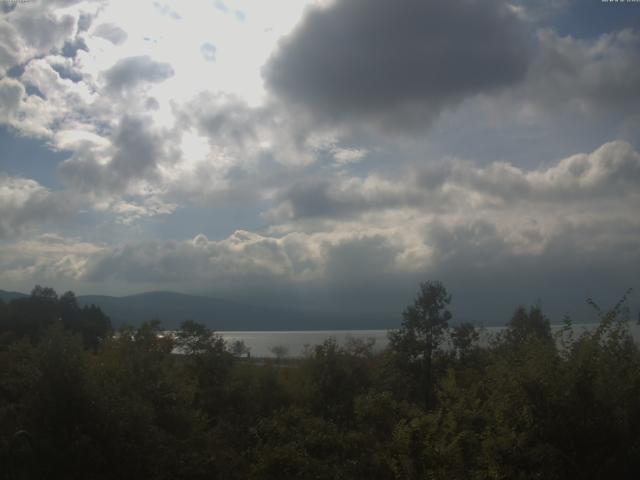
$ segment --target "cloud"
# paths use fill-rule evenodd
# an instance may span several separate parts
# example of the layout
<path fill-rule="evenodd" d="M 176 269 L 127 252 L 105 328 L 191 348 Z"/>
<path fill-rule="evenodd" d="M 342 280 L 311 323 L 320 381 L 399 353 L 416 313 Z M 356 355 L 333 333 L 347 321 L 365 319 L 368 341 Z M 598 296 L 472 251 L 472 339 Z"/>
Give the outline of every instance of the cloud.
<path fill-rule="evenodd" d="M 161 139 L 149 132 L 147 120 L 137 117 L 125 116 L 121 121 L 113 137 L 113 143 L 115 147 L 115 153 L 110 162 L 110 170 L 118 177 L 122 179 L 129 178 L 146 178 L 156 167 L 158 161 L 161 157 Z"/>
<path fill-rule="evenodd" d="M 266 217 L 273 221 L 292 219 L 297 220 L 319 218 L 337 219 L 358 216 L 369 211 L 421 205 L 426 199 L 426 195 L 413 185 L 388 181 L 375 174 L 371 174 L 362 179 L 346 177 L 342 175 L 326 178 L 313 177 L 300 179 L 282 191 L 279 196 L 282 203 L 272 211 L 266 213 Z"/>
<path fill-rule="evenodd" d="M 523 19 L 529 21 L 540 21 L 566 12 L 575 1 L 573 0 L 512 0 L 510 4 L 518 16 Z"/>
<path fill-rule="evenodd" d="M 70 0 L 66 1 L 26 2 L 20 5 L 15 5 L 0 17 L 0 74 L 14 67 L 18 67 L 36 58 L 41 58 L 47 55 L 60 53 L 69 57 L 73 57 L 79 49 L 88 50 L 84 40 L 79 34 L 83 31 L 88 15 L 85 10 L 98 8 L 97 2 L 92 0 L 85 2 Z M 80 3 L 76 8 L 66 8 Z M 66 9 L 60 13 L 60 7 Z"/>
<path fill-rule="evenodd" d="M 263 163 L 275 162 L 292 167 L 297 167 L 313 163 L 318 145 L 322 146 L 328 142 L 323 138 L 323 132 L 317 132 L 309 129 L 307 124 L 275 105 L 271 104 L 255 107 L 250 106 L 242 99 L 233 95 L 221 93 L 202 92 L 176 110 L 178 115 L 176 123 L 184 131 L 195 131 L 208 141 L 210 149 L 206 163 L 208 169 L 225 172 L 242 170 L 255 172 Z"/>
<path fill-rule="evenodd" d="M 331 152 L 335 160 L 338 164 L 350 164 L 360 162 L 368 153 L 366 149 L 352 148 L 342 148 L 334 147 Z"/>
<path fill-rule="evenodd" d="M 4 71 L 19 63 L 22 57 L 21 50 L 21 45 L 18 39 L 18 35 L 15 27 L 2 19 L 0 19 L 0 68 L 0 72 L 4 73 Z"/>
<path fill-rule="evenodd" d="M 97 26 L 93 31 L 93 35 L 98 37 L 103 38 L 109 41 L 115 45 L 119 45 L 123 43 L 128 39 L 128 35 L 123 29 L 116 25 L 111 23 L 104 23 Z"/>
<path fill-rule="evenodd" d="M 496 162 L 486 166 L 478 166 L 470 162 L 452 159 L 411 168 L 394 180 L 372 172 L 361 178 L 353 178 L 338 172 L 321 177 L 317 176 L 299 179 L 279 192 L 279 205 L 265 214 L 266 218 L 274 222 L 299 221 L 317 219 L 339 219 L 358 218 L 371 212 L 381 212 L 387 210 L 419 209 L 426 213 L 441 215 L 456 214 L 463 210 L 496 212 L 540 208 L 543 215 L 550 204 L 558 211 L 572 210 L 577 215 L 584 206 L 599 208 L 601 215 L 609 209 L 612 203 L 619 205 L 618 211 L 628 215 L 631 208 L 640 208 L 638 193 L 640 186 L 640 155 L 627 141 L 612 141 L 587 154 L 577 154 L 560 160 L 553 165 L 537 169 L 524 170 L 505 162 Z"/>
<path fill-rule="evenodd" d="M 216 58 L 216 47 L 212 43 L 206 42 L 201 45 L 200 50 L 202 55 L 205 60 L 210 62 L 214 62 Z"/>
<path fill-rule="evenodd" d="M 59 166 L 59 171 L 65 179 L 81 191 L 103 195 L 120 195 L 128 192 L 132 194 L 141 193 L 140 185 L 158 178 L 158 166 L 171 155 L 167 145 L 169 138 L 153 130 L 153 123 L 149 117 L 124 115 L 110 136 L 107 146 L 98 146 L 88 142 L 77 148 L 73 155 Z"/>
<path fill-rule="evenodd" d="M 0 119 L 7 118 L 15 112 L 19 107 L 22 96 L 25 94 L 25 90 L 22 84 L 15 80 L 8 78 L 0 79 Z"/>
<path fill-rule="evenodd" d="M 126 225 L 130 225 L 142 218 L 160 215 L 165 215 L 173 213 L 178 205 L 164 202 L 156 196 L 151 195 L 144 197 L 138 202 L 130 202 L 118 200 L 107 206 L 107 209 L 113 212 L 117 215 L 116 219 L 116 223 Z"/>
<path fill-rule="evenodd" d="M 235 144 L 241 148 L 247 147 L 257 138 L 263 114 L 261 110 L 251 108 L 240 98 L 231 95 L 203 93 L 196 97 L 185 106 L 183 116 L 184 121 L 190 125 L 194 125 L 200 132 L 208 137 L 212 146 L 220 144 L 229 145 Z"/>
<path fill-rule="evenodd" d="M 61 195 L 57 195 L 33 180 L 19 177 L 13 177 L 0 174 L 0 239 L 14 237 L 40 226 L 44 222 L 52 222 L 69 214 L 73 207 L 68 198 Z"/>
<path fill-rule="evenodd" d="M 454 186 L 484 195 L 498 201 L 504 206 L 525 202 L 547 203 L 570 202 L 574 205 L 592 201 L 603 201 L 609 199 L 624 200 L 633 196 L 640 184 L 640 154 L 634 150 L 630 143 L 622 141 L 614 141 L 605 144 L 589 154 L 576 154 L 561 160 L 553 166 L 527 171 L 515 167 L 507 163 L 496 163 L 483 168 L 474 167 L 467 163 L 453 162 L 448 173 L 437 172 L 435 182 L 428 169 L 422 173 L 421 179 L 425 184 L 433 186 Z"/>
<path fill-rule="evenodd" d="M 70 15 L 65 15 L 59 16 L 48 10 L 38 7 L 39 8 L 17 9 L 12 13 L 10 18 L 21 36 L 26 45 L 30 48 L 43 53 L 51 49 L 60 49 L 64 43 L 74 32 L 76 24 L 76 19 Z"/>
<path fill-rule="evenodd" d="M 152 60 L 148 55 L 128 57 L 119 60 L 110 68 L 104 72 L 104 78 L 106 82 L 106 90 L 112 93 L 116 93 L 126 91 L 134 88 L 143 83 L 158 83 L 166 80 L 174 75 L 174 71 L 170 64 Z"/>
<path fill-rule="evenodd" d="M 506 102 L 505 109 L 514 110 L 514 104 L 524 105 L 526 110 L 538 114 L 556 114 L 560 111 L 568 110 L 574 114 L 585 115 L 588 119 L 609 118 L 612 112 L 624 119 L 636 115 L 640 105 L 640 90 L 637 86 L 640 82 L 640 31 L 628 29 L 607 33 L 595 38 L 575 38 L 569 35 L 563 36 L 549 29 L 541 29 L 537 35 L 537 51 L 525 82 L 505 95 L 502 100 Z"/>
<path fill-rule="evenodd" d="M 236 283 L 244 279 L 288 277 L 305 273 L 296 270 L 296 260 L 295 249 L 289 249 L 293 239 L 275 239 L 244 231 L 236 231 L 232 236 L 219 241 L 211 241 L 201 234 L 189 241 L 181 242 L 166 242 L 156 241 L 125 245 L 106 250 L 103 255 L 96 257 L 86 271 L 86 278 L 90 281 L 102 281 L 110 279 L 121 279 L 126 281 L 147 283 L 157 281 L 168 283 L 202 281 L 206 280 L 218 282 L 227 281 Z"/>
<path fill-rule="evenodd" d="M 93 123 L 99 115 L 100 104 L 92 87 L 86 80 L 82 73 L 75 68 L 74 60 L 62 56 L 50 55 L 44 58 L 34 59 L 26 64 L 20 77 L 14 80 L 5 79 L 9 82 L 19 82 L 26 94 L 21 95 L 20 103 L 15 107 L 12 116 L 1 119 L 26 136 L 33 136 L 51 138 L 59 132 L 69 129 L 77 129 L 80 123 L 86 132 L 94 129 Z"/>
<path fill-rule="evenodd" d="M 367 122 L 394 129 L 423 128 L 436 118 L 443 109 L 454 106 L 467 97 L 513 85 L 524 78 L 530 60 L 529 43 L 526 30 L 504 2 L 465 0 L 444 2 L 365 0 L 338 0 L 325 7 L 310 10 L 293 33 L 281 41 L 280 47 L 262 70 L 266 84 L 277 96 L 326 122 Z"/>
<path fill-rule="evenodd" d="M 81 50 L 86 52 L 89 50 L 84 38 L 80 37 L 76 37 L 73 41 L 66 41 L 60 53 L 65 57 L 72 58 L 76 57 L 78 51 Z"/>
<path fill-rule="evenodd" d="M 251 304 L 297 306 L 307 309 L 320 306 L 319 312 L 338 311 L 348 302 L 342 301 L 333 305 L 328 300 L 359 291 L 358 301 L 362 301 L 362 295 L 372 283 L 388 287 L 388 277 L 398 272 L 395 262 L 397 247 L 386 238 L 373 234 L 329 232 L 312 234 L 292 233 L 278 237 L 239 230 L 222 240 L 209 240 L 205 235 L 199 234 L 191 240 L 179 242 L 153 241 L 128 244 L 109 248 L 92 257 L 82 276 L 82 280 L 91 284 L 126 283 L 134 288 L 161 284 L 163 288 L 177 288 L 203 291 L 203 287 L 219 296 L 247 298 Z M 361 305 L 359 316 L 372 309 Z M 378 306 L 374 298 L 368 303 Z"/>
<path fill-rule="evenodd" d="M 151 285 L 201 291 L 227 296 L 249 298 L 257 304 L 275 304 L 316 308 L 320 311 L 367 316 L 371 319 L 397 318 L 421 279 L 442 279 L 456 296 L 455 305 L 463 319 L 490 322 L 504 322 L 517 303 L 532 303 L 541 297 L 555 319 L 592 294 L 610 303 L 628 287 L 637 285 L 634 268 L 640 257 L 640 249 L 635 240 L 640 232 L 640 223 L 631 219 L 606 219 L 602 217 L 589 221 L 565 221 L 550 233 L 512 218 L 507 224 L 490 218 L 476 219 L 468 216 L 433 219 L 424 216 L 409 218 L 388 216 L 382 228 L 367 223 L 335 225 L 331 228 L 313 233 L 291 232 L 280 236 L 238 231 L 223 240 L 209 240 L 204 234 L 183 242 L 150 241 L 110 247 L 91 257 L 81 277 L 83 281 L 95 284 L 126 284 L 135 290 Z M 526 242 L 541 244 L 529 249 L 519 248 Z M 515 232 L 529 237 L 516 239 Z"/>
<path fill-rule="evenodd" d="M 46 233 L 12 242 L 4 242 L 0 254 L 0 281 L 4 285 L 14 285 L 17 290 L 28 291 L 37 283 L 50 284 L 61 290 L 68 289 L 76 289 L 89 259 L 104 249 L 104 245 L 94 244 L 74 238 L 64 237 L 57 234 Z"/>
<path fill-rule="evenodd" d="M 8 268 L 24 282 L 33 274 L 60 272 L 60 278 L 101 289 L 117 285 L 132 290 L 165 288 L 251 298 L 258 304 L 285 304 L 378 319 L 401 312 L 420 280 L 441 278 L 456 296 L 458 319 L 503 322 L 518 303 L 531 303 L 542 297 L 547 311 L 559 318 L 570 302 L 580 304 L 591 294 L 607 303 L 637 281 L 634 267 L 640 260 L 640 222 L 636 216 L 640 206 L 640 154 L 627 142 L 613 141 L 589 153 L 573 155 L 537 169 L 520 169 L 504 162 L 482 166 L 454 159 L 430 166 L 419 166 L 394 176 L 371 174 L 355 179 L 332 167 L 319 171 L 325 178 L 307 177 L 303 183 L 282 190 L 281 204 L 289 207 L 271 214 L 270 227 L 260 232 L 238 230 L 225 238 L 212 240 L 201 234 L 184 241 L 151 240 L 98 246 L 90 251 L 47 253 Z M 161 194 L 158 200 L 113 203 L 106 206 L 125 223 L 134 217 L 171 212 L 172 206 L 163 203 Z M 20 194 L 40 206 L 51 205 L 50 193 L 38 184 L 24 179 L 8 189 L 12 213 L 28 202 Z M 114 134 L 114 144 L 134 155 L 137 147 L 118 135 L 144 127 L 134 119 L 127 119 Z M 109 161 L 97 170 L 100 177 L 109 178 Z M 140 169 L 156 168 L 149 158 Z"/>

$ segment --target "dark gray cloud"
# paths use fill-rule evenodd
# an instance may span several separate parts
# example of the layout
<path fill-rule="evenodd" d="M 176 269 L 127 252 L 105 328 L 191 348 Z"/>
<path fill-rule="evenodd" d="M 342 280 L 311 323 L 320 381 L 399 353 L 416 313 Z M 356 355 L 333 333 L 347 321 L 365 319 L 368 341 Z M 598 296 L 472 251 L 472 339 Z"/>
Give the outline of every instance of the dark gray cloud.
<path fill-rule="evenodd" d="M 150 119 L 146 119 L 137 117 L 125 116 L 122 120 L 113 137 L 113 144 L 115 148 L 115 153 L 111 160 L 110 167 L 119 178 L 147 178 L 153 171 L 162 157 L 162 140 L 150 130 Z"/>
<path fill-rule="evenodd" d="M 94 35 L 107 40 L 116 45 L 124 43 L 128 37 L 128 35 L 123 29 L 116 25 L 111 23 L 104 23 L 97 26 L 93 32 Z"/>
<path fill-rule="evenodd" d="M 596 38 L 580 39 L 569 36 L 561 36 L 551 30 L 544 30 L 538 33 L 538 52 L 522 92 L 527 100 L 546 109 L 554 112 L 561 108 L 571 107 L 585 114 L 602 117 L 606 113 L 637 114 L 640 103 L 640 31 L 628 29 L 609 33 Z"/>
<path fill-rule="evenodd" d="M 98 151 L 89 145 L 78 147 L 73 156 L 60 165 L 59 171 L 64 178 L 85 193 L 101 193 L 120 194 L 130 185 L 140 181 L 148 181 L 156 178 L 158 165 L 165 160 L 169 154 L 167 150 L 167 137 L 160 134 L 152 129 L 152 122 L 149 118 L 125 115 L 121 120 L 110 136 L 111 146 L 108 151 Z"/>
<path fill-rule="evenodd" d="M 592 222 L 587 224 L 569 221 L 546 242 L 540 251 L 527 253 L 514 251 L 505 239 L 504 232 L 487 222 L 482 220 L 454 226 L 434 225 L 424 241 L 434 248 L 437 261 L 422 273 L 423 278 L 441 279 L 454 295 L 454 309 L 457 319 L 496 324 L 505 323 L 517 305 L 539 303 L 555 322 L 559 322 L 565 314 L 571 314 L 576 323 L 596 321 L 592 311 L 587 308 L 586 299 L 592 297 L 606 308 L 613 306 L 627 289 L 640 287 L 634 269 L 640 259 L 640 252 L 634 239 L 640 232 L 640 226 L 637 222 L 621 220 L 607 220 Z M 640 307 L 638 295 L 632 297 L 632 309 Z M 592 240 L 598 237 L 595 245 Z"/>
<path fill-rule="evenodd" d="M 328 247 L 326 253 L 325 274 L 331 283 L 336 282 L 342 285 L 346 283 L 351 284 L 360 282 L 364 278 L 371 278 L 393 270 L 395 258 L 398 253 L 397 248 L 390 243 L 388 238 L 380 235 L 348 238 Z"/>
<path fill-rule="evenodd" d="M 397 208 L 415 207 L 426 204 L 429 193 L 422 191 L 410 182 L 390 183 L 386 182 L 379 177 L 372 176 L 364 180 L 333 177 L 329 174 L 323 177 L 317 176 L 299 179 L 290 186 L 284 188 L 279 198 L 286 208 L 282 210 L 273 212 L 275 220 L 282 220 L 278 215 L 284 213 L 285 218 L 289 217 L 293 219 L 343 219 L 353 217 L 374 210 L 381 210 Z M 439 200 L 444 200 L 442 195 Z"/>
<path fill-rule="evenodd" d="M 148 56 L 139 56 L 127 57 L 120 60 L 113 66 L 103 73 L 107 90 L 113 92 L 122 92 L 134 88 L 140 84 L 146 82 L 159 83 L 173 76 L 174 71 L 170 64 L 155 61 Z"/>
<path fill-rule="evenodd" d="M 338 0 L 327 7 L 311 10 L 292 34 L 282 41 L 279 49 L 264 67 L 263 72 L 267 85 L 275 94 L 325 120 L 380 122 L 386 127 L 426 126 L 446 107 L 453 106 L 468 96 L 491 91 L 514 84 L 524 77 L 530 60 L 529 41 L 525 27 L 502 1 L 457 0 L 444 2 L 368 0 Z"/>
<path fill-rule="evenodd" d="M 79 50 L 88 51 L 88 47 L 82 37 L 76 37 L 73 41 L 66 41 L 63 46 L 61 51 L 62 55 L 68 58 L 74 58 Z"/>

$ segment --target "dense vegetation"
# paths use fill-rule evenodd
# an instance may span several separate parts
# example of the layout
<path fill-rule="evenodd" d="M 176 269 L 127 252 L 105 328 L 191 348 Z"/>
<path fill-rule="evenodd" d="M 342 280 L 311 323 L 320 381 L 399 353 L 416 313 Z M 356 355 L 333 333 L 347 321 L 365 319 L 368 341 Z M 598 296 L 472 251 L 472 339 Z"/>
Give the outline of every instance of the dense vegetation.
<path fill-rule="evenodd" d="M 158 321 L 111 332 L 108 319 L 97 307 L 79 309 L 71 292 L 58 297 L 53 290 L 37 287 L 28 298 L 0 304 L 0 478 L 97 479 L 503 479 L 640 479 L 640 352 L 629 334 L 623 302 L 600 315 L 599 327 L 577 337 L 568 318 L 561 335 L 553 336 L 547 319 L 538 307 L 517 309 L 503 333 L 481 346 L 477 330 L 468 323 L 451 328 L 450 297 L 439 282 L 423 283 L 414 303 L 405 310 L 401 329 L 390 333 L 390 347 L 375 355 L 369 343 L 355 340 L 342 347 L 331 340 L 310 349 L 304 358 L 256 361 L 245 358 L 243 345 L 227 346 L 222 338 L 199 323 L 185 322 L 175 337 L 160 336 Z"/>

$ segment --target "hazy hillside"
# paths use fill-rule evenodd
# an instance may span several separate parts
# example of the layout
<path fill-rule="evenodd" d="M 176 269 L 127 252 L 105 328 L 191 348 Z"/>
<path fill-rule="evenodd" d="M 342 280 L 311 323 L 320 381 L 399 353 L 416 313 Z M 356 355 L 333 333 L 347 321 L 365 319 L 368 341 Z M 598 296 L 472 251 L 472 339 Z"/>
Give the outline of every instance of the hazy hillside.
<path fill-rule="evenodd" d="M 101 307 L 111 318 L 114 325 L 119 325 L 123 323 L 139 324 L 143 321 L 155 318 L 160 319 L 165 327 L 170 328 L 177 327 L 183 320 L 192 320 L 207 324 L 211 328 L 218 330 L 286 328 L 296 324 L 300 319 L 290 312 L 278 311 L 243 305 L 213 298 L 188 295 L 169 292 L 152 292 L 122 297 L 94 295 L 80 296 L 79 303 L 83 305 L 95 304 Z"/>
<path fill-rule="evenodd" d="M 275 308 L 243 304 L 220 299 L 169 292 L 150 292 L 131 296 L 117 297 L 96 295 L 78 296 L 80 305 L 97 304 L 111 317 L 114 327 L 124 323 L 138 324 L 143 321 L 155 318 L 159 318 L 167 329 L 177 327 L 183 320 L 192 320 L 200 322 L 216 330 L 287 330 L 385 328 L 393 326 L 389 323 L 370 319 L 336 316 L 285 308 Z"/>
<path fill-rule="evenodd" d="M 27 296 L 26 294 L 18 292 L 14 292 L 10 291 L 0 290 L 0 300 L 5 301 L 3 302 L 8 302 L 15 299 L 20 298 Z"/>
<path fill-rule="evenodd" d="M 120 297 L 101 295 L 81 295 L 77 297 L 81 306 L 94 304 L 100 307 L 111 319 L 115 327 L 125 324 L 138 325 L 144 321 L 157 318 L 161 320 L 164 328 L 176 328 L 185 320 L 192 320 L 202 323 L 215 330 L 317 330 L 391 328 L 395 326 L 392 322 L 368 317 L 330 315 L 287 308 L 278 308 L 249 305 L 221 299 L 170 292 L 150 292 Z M 27 294 L 0 290 L 0 297 L 6 302 L 16 298 L 27 296 Z"/>

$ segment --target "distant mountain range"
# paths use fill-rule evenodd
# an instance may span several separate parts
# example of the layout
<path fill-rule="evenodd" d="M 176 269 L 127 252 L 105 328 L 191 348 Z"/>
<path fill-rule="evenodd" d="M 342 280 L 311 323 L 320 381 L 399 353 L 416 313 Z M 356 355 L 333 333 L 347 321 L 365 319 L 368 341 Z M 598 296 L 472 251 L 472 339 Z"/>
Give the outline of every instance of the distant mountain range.
<path fill-rule="evenodd" d="M 24 293 L 8 291 L 0 290 L 0 299 L 4 301 L 4 302 L 8 302 L 12 300 L 28 296 L 28 295 L 24 294 Z"/>
<path fill-rule="evenodd" d="M 349 318 L 332 315 L 330 316 L 292 309 L 254 306 L 216 298 L 183 294 L 171 292 L 150 292 L 120 297 L 99 295 L 82 295 L 77 297 L 81 306 L 93 304 L 97 305 L 111 318 L 112 324 L 116 327 L 124 324 L 137 325 L 145 321 L 157 318 L 162 321 L 162 327 L 169 329 L 177 328 L 184 320 L 193 320 L 204 324 L 217 331 L 250 330 L 316 330 L 378 328 L 388 328 L 389 325 L 372 325 L 362 319 Z M 23 293 L 0 290 L 0 298 L 6 302 L 19 298 L 29 296 Z"/>

